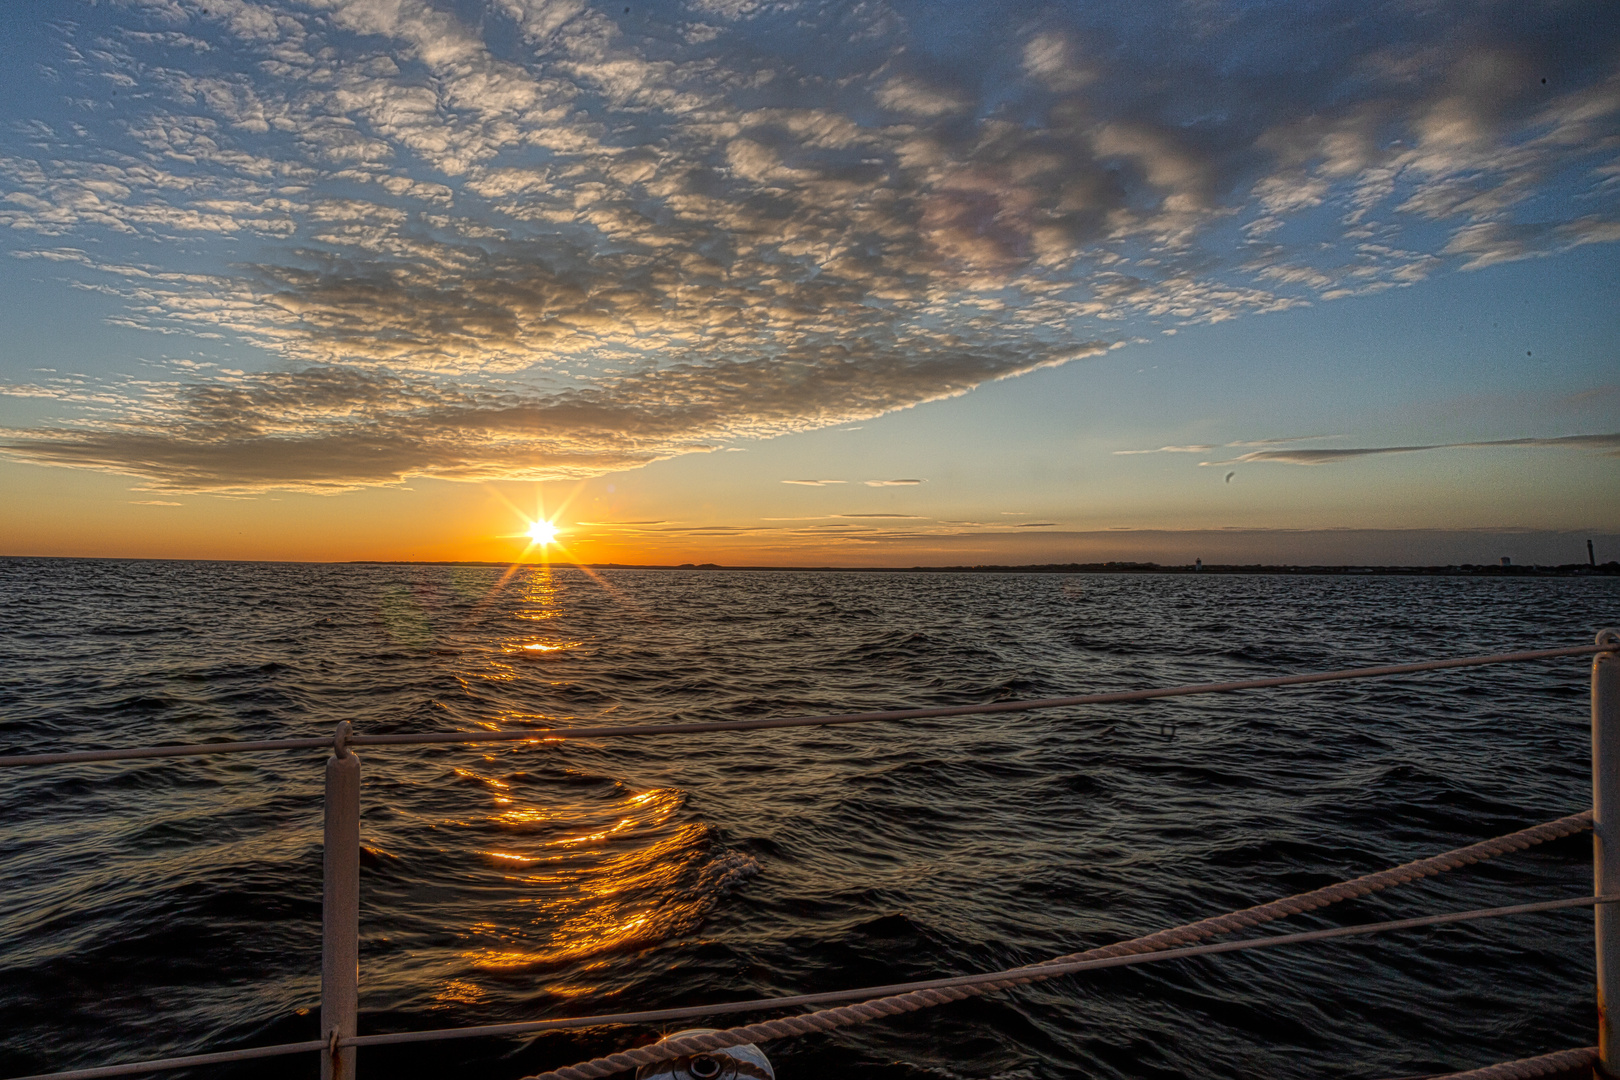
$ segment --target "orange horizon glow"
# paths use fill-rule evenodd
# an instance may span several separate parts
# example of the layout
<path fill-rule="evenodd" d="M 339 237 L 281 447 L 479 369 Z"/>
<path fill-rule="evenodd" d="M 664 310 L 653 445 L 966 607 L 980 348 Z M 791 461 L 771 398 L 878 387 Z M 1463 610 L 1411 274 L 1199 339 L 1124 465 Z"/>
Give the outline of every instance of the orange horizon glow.
<path fill-rule="evenodd" d="M 59 470 L 20 467 L 12 472 L 38 484 L 4 489 L 6 499 L 54 499 L 52 514 L 13 514 L 0 523 L 0 555 L 24 557 L 132 558 L 312 562 L 459 562 L 521 567 L 545 565 L 904 566 L 1129 561 L 1323 564 L 1330 563 L 1433 564 L 1495 562 L 1498 555 L 1552 563 L 1584 561 L 1586 537 L 1597 537 L 1599 563 L 1612 557 L 1614 530 L 1560 521 L 1543 536 L 1488 529 L 1442 529 L 1432 521 L 1397 529 L 1393 518 L 1377 517 L 1352 532 L 1309 510 L 1247 529 L 1232 529 L 1206 514 L 1110 516 L 1099 512 L 1080 520 L 1053 513 L 1057 529 L 1021 529 L 980 514 L 978 523 L 897 518 L 893 527 L 859 529 L 786 513 L 792 506 L 744 504 L 631 475 L 520 487 L 491 482 L 358 491 L 339 497 L 291 494 L 225 501 L 176 495 L 177 505 L 128 507 L 126 483 L 112 476 L 75 475 L 95 497 L 65 497 Z M 884 497 L 911 499 L 894 510 L 955 518 L 966 511 L 924 506 L 910 488 Z M 824 503 L 808 511 L 870 510 L 872 504 Z M 542 521 L 556 530 L 552 542 L 541 545 L 529 530 Z M 803 497 L 801 489 L 781 489 L 791 497 Z"/>

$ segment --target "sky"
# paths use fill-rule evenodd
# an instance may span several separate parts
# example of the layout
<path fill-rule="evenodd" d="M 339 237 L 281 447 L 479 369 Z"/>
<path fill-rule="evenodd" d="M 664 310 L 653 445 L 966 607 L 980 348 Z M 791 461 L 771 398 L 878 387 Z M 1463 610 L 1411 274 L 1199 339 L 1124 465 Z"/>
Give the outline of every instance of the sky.
<path fill-rule="evenodd" d="M 1569 562 L 1620 558 L 1620 16 L 1613 3 L 1039 3 L 493 0 L 15 0 L 0 18 L 0 554 L 233 559 L 440 559 L 849 566 L 1091 561 L 1360 563 Z M 537 519 L 559 530 L 551 546 L 525 535 Z"/>

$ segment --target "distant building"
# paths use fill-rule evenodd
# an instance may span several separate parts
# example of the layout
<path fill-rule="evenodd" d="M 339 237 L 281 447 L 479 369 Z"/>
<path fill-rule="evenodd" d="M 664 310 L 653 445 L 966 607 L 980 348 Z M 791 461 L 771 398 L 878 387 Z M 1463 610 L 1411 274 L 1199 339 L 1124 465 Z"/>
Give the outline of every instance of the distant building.
<path fill-rule="evenodd" d="M 1196 572 L 1200 572 L 1202 568 L 1201 558 L 1197 558 L 1199 559 L 1195 559 L 1194 570 Z"/>
<path fill-rule="evenodd" d="M 1500 557 L 1500 565 L 1503 567 L 1508 567 L 1512 565 L 1511 558 L 1506 556 Z"/>

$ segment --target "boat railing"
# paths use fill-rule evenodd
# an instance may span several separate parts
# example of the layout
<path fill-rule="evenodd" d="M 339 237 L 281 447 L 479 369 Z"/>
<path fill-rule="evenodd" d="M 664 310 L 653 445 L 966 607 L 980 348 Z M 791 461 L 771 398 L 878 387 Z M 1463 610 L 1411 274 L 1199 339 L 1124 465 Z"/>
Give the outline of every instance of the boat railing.
<path fill-rule="evenodd" d="M 1609 905 L 1620 901 L 1620 632 L 1603 630 L 1592 644 L 1222 682 L 968 705 L 831 715 L 662 724 L 635 724 L 402 734 L 366 734 L 341 721 L 332 736 L 0 755 L 0 768 L 299 750 L 331 750 L 325 761 L 322 959 L 319 1039 L 55 1072 L 16 1080 L 92 1080 L 306 1053 L 320 1053 L 322 1080 L 353 1080 L 358 1052 L 363 1047 L 474 1037 L 522 1035 L 567 1028 L 656 1023 L 809 1006 L 834 1006 L 728 1030 L 688 1035 L 548 1072 L 530 1080 L 588 1080 L 679 1057 L 771 1038 L 826 1030 L 1076 972 L 1536 912 L 1594 907 L 1599 1044 L 1453 1075 L 1478 1080 L 1544 1076 L 1597 1063 L 1610 1075 L 1620 1075 L 1620 1008 L 1611 1013 L 1602 1003 L 1620 1001 L 1620 913 Z M 1587 656 L 1591 655 L 1592 810 L 1336 885 L 1123 942 L 1002 971 L 843 991 L 590 1016 L 367 1035 L 358 1032 L 360 815 L 360 747 L 527 742 L 748 731 L 796 727 L 882 723 L 1099 705 L 1405 675 L 1434 671 Z M 1541 902 L 1214 943 L 1200 941 L 1587 830 L 1593 829 L 1593 894 Z"/>

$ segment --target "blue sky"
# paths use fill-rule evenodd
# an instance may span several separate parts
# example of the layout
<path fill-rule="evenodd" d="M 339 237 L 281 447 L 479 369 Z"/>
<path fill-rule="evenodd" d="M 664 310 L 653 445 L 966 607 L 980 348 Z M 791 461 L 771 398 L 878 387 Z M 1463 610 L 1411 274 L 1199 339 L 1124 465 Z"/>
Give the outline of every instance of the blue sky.
<path fill-rule="evenodd" d="M 723 554 L 734 561 L 1041 560 L 1100 549 L 1084 537 L 1107 531 L 1417 530 L 1427 534 L 1620 532 L 1620 316 L 1620 16 L 1610 4 L 980 4 L 342 0 L 135 0 L 7 5 L 0 142 L 0 492 L 28 511 L 0 541 L 13 552 L 158 553 L 187 527 L 210 542 L 246 530 L 260 545 L 229 552 L 300 557 L 479 552 L 495 526 L 469 503 L 561 506 L 580 553 Z M 277 500 L 282 525 L 231 526 L 262 500 Z M 452 506 L 471 523 L 460 538 L 440 522 Z"/>

